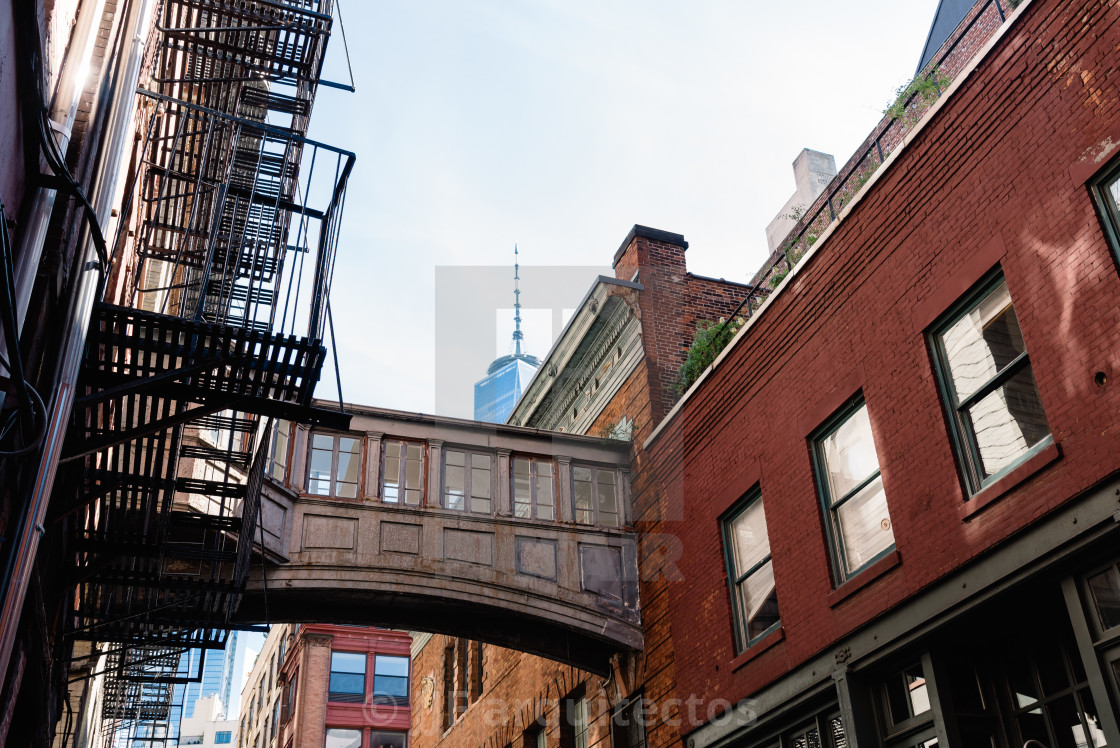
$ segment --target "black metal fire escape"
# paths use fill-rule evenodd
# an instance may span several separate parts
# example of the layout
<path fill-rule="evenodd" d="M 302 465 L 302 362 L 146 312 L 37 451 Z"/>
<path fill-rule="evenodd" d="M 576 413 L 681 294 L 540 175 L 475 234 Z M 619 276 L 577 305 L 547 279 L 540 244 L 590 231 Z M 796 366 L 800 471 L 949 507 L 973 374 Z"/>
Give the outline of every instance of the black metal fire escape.
<path fill-rule="evenodd" d="M 74 635 L 107 646 L 109 675 L 102 715 L 115 730 L 127 723 L 131 738 L 151 744 L 175 739 L 167 729 L 173 684 L 186 679 L 180 655 L 192 647 L 220 648 L 249 572 L 273 417 L 345 427 L 348 417 L 311 408 L 312 393 L 324 363 L 323 328 L 341 214 L 354 154 L 309 140 L 305 135 L 332 23 L 331 0 L 164 0 L 159 16 L 150 89 L 138 91 L 141 154 L 131 178 L 113 255 L 120 304 L 100 303 L 94 309 L 71 428 L 63 451 L 77 489 L 62 499 L 68 511 L 80 515 Z"/>

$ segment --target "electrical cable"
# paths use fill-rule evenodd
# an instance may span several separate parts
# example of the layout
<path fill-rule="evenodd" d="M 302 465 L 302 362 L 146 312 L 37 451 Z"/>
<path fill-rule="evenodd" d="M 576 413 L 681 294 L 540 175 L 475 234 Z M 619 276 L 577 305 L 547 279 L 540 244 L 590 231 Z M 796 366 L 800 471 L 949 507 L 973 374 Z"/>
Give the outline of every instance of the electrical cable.
<path fill-rule="evenodd" d="M 0 202 L 0 281 L 3 287 L 0 294 L 0 322 L 3 326 L 8 352 L 8 370 L 12 377 L 20 403 L 18 414 L 34 429 L 31 433 L 36 435 L 25 446 L 12 450 L 0 450 L 0 457 L 20 457 L 35 451 L 45 435 L 47 423 L 46 407 L 42 399 L 26 378 L 19 346 L 19 335 L 13 293 L 14 288 L 13 253 L 2 206 Z M 43 423 L 35 428 L 35 409 L 37 405 Z M 3 432 L 5 436 L 10 432 L 12 425 L 10 421 L 5 426 Z"/>
<path fill-rule="evenodd" d="M 36 405 L 41 415 L 41 424 L 37 427 L 35 438 L 25 446 L 14 450 L 0 450 L 0 457 L 19 457 L 27 455 L 37 450 L 45 435 L 47 423 L 47 416 L 45 404 L 41 397 L 33 387 L 25 381 L 24 383 L 28 394 L 34 402 L 31 413 L 34 415 Z"/>
<path fill-rule="evenodd" d="M 54 175 L 62 181 L 66 191 L 76 198 L 81 204 L 101 266 L 98 270 L 103 282 L 106 278 L 109 268 L 109 257 L 106 242 L 95 210 L 85 193 L 84 189 L 77 183 L 70 172 L 56 140 L 50 134 L 50 121 L 46 109 L 41 109 L 39 119 L 39 130 L 43 153 Z"/>

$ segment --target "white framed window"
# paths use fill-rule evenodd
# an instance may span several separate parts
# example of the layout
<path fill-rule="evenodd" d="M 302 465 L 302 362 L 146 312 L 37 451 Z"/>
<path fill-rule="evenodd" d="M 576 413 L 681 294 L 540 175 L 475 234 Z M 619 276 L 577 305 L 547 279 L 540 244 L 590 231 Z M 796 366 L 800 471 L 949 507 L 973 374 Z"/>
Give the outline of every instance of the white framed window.
<path fill-rule="evenodd" d="M 597 525 L 607 527 L 618 527 L 620 523 L 620 488 L 616 469 L 589 466 L 573 465 L 571 469 L 572 475 L 572 491 L 575 522 L 582 524 Z"/>
<path fill-rule="evenodd" d="M 513 473 L 513 512 L 515 517 L 549 520 L 555 519 L 555 488 L 553 463 L 547 459 L 524 457 L 514 457 L 512 461 Z"/>
<path fill-rule="evenodd" d="M 448 509 L 488 514 L 492 512 L 493 482 L 493 455 L 485 452 L 477 452 L 459 449 L 444 449 L 444 477 L 443 506 Z"/>
<path fill-rule="evenodd" d="M 309 458 L 307 492 L 314 495 L 348 498 L 356 498 L 358 494 L 358 483 L 361 461 L 360 446 L 362 441 L 359 437 L 322 433 L 312 433 Z"/>
<path fill-rule="evenodd" d="M 274 420 L 269 450 L 268 474 L 274 479 L 281 482 L 286 479 L 291 426 L 291 422 L 284 420 Z"/>
<path fill-rule="evenodd" d="M 381 501 L 385 503 L 396 503 L 408 506 L 418 506 L 422 503 L 425 447 L 422 443 L 390 439 L 384 441 L 381 477 Z"/>

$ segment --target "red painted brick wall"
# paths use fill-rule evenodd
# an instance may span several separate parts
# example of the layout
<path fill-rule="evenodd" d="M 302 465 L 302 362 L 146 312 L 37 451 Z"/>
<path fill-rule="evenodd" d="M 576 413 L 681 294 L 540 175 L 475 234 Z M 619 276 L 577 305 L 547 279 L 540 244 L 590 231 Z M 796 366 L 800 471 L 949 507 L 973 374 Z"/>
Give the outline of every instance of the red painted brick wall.
<path fill-rule="evenodd" d="M 717 697 L 734 701 L 749 696 L 811 656 L 1116 472 L 1120 465 L 1120 391 L 1115 382 L 1120 373 L 1120 275 L 1084 182 L 1094 169 L 1083 162 L 1106 141 L 1120 142 L 1120 103 L 1114 82 L 1120 62 L 1120 5 L 1094 0 L 1034 0 L 991 53 L 817 251 L 656 439 L 634 491 L 655 527 L 680 539 L 680 580 L 667 583 L 676 660 L 706 665 L 677 669 L 677 696 L 702 698 L 701 712 Z M 924 334 L 929 324 L 997 263 L 1003 267 L 1060 458 L 972 517 L 961 518 L 965 500 Z M 835 409 L 861 390 L 869 408 L 900 564 L 831 608 L 833 583 L 807 438 Z M 732 622 L 717 518 L 756 483 L 764 498 L 785 639 L 733 670 Z M 1104 387 L 1093 382 L 1097 371 L 1108 376 Z M 643 560 L 647 567 L 659 561 L 646 550 Z"/>

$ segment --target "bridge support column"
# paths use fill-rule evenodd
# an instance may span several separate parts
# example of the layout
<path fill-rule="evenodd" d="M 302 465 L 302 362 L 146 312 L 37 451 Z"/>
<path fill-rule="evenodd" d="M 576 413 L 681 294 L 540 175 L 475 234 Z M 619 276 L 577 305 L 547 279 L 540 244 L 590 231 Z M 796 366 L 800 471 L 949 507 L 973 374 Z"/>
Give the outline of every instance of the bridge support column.
<path fill-rule="evenodd" d="M 560 485 L 558 515 L 561 521 L 567 523 L 574 522 L 574 518 L 571 491 L 571 457 L 557 456 L 556 460 Z"/>
<path fill-rule="evenodd" d="M 308 449 L 310 427 L 304 424 L 296 424 L 293 433 L 293 458 L 291 462 L 291 471 L 289 477 L 291 488 L 297 492 L 302 492 L 306 487 L 306 468 Z"/>
<path fill-rule="evenodd" d="M 442 452 L 443 440 L 428 439 L 429 454 L 428 475 L 426 498 L 426 505 L 438 507 L 442 505 L 440 493 L 442 489 L 441 480 Z"/>
<path fill-rule="evenodd" d="M 381 444 L 384 434 L 380 432 L 366 431 L 366 478 L 363 498 L 369 500 L 380 500 L 380 464 Z"/>
<path fill-rule="evenodd" d="M 621 468 L 620 471 L 622 473 L 620 505 L 620 525 L 624 527 L 632 526 L 634 521 L 632 504 L 630 490 L 630 471 L 626 468 Z"/>
<path fill-rule="evenodd" d="M 497 449 L 498 459 L 498 470 L 497 515 L 502 516 L 512 516 L 511 485 L 511 450 L 505 449 Z"/>

